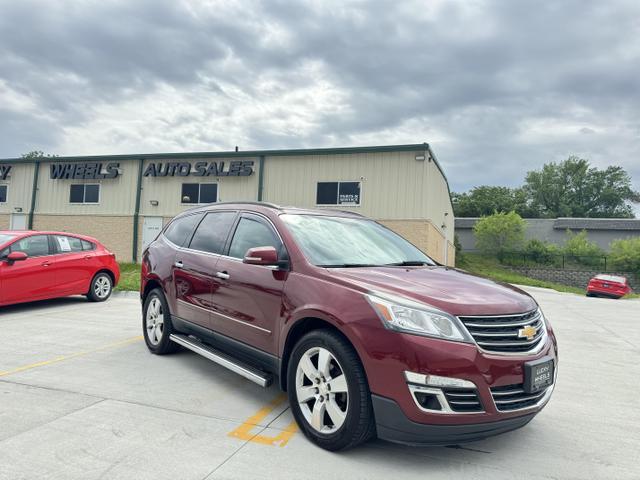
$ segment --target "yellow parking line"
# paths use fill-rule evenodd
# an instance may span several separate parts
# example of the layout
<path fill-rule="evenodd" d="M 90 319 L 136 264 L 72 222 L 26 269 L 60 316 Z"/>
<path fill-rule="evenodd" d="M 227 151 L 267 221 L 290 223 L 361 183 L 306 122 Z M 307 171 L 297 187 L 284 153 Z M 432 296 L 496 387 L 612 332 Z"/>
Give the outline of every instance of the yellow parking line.
<path fill-rule="evenodd" d="M 39 367 L 56 363 L 100 351 L 115 347 L 127 345 L 142 340 L 143 336 L 136 336 L 120 341 L 102 346 L 95 349 L 74 353 L 57 357 L 52 359 L 39 362 L 23 366 L 7 371 L 0 371 L 0 377 L 9 375 Z"/>
<path fill-rule="evenodd" d="M 271 437 L 269 436 L 252 434 L 251 431 L 276 408 L 287 401 L 287 394 L 280 394 L 265 406 L 258 410 L 254 415 L 250 417 L 240 426 L 227 435 L 244 440 L 267 445 L 284 447 L 295 433 L 298 429 L 296 422 L 292 422 L 276 436 Z"/>

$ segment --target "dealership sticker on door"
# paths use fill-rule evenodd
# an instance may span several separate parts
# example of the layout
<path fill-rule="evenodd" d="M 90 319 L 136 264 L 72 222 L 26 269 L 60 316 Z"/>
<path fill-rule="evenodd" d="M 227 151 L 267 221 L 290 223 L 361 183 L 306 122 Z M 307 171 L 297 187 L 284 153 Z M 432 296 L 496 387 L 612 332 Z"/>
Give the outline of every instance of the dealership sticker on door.
<path fill-rule="evenodd" d="M 60 250 L 64 252 L 68 252 L 71 251 L 71 246 L 70 246 L 68 238 L 63 236 L 60 236 L 56 237 Z"/>
<path fill-rule="evenodd" d="M 526 393 L 536 393 L 544 389 L 553 383 L 554 363 L 551 357 L 546 356 L 537 360 L 524 363 L 524 389 Z"/>

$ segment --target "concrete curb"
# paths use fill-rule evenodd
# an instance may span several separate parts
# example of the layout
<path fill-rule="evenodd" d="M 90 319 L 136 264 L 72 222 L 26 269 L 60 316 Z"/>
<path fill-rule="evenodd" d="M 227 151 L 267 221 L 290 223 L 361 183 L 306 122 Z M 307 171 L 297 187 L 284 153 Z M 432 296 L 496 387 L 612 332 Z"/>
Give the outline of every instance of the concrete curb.
<path fill-rule="evenodd" d="M 135 298 L 139 299 L 140 295 L 138 291 L 124 291 L 114 290 L 112 294 L 114 296 L 116 296 L 122 298 Z"/>

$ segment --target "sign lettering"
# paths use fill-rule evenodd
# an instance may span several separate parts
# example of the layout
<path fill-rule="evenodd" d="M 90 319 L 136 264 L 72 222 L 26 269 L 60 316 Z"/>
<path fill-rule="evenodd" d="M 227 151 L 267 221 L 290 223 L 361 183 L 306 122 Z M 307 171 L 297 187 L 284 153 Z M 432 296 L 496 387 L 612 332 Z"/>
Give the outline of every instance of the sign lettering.
<path fill-rule="evenodd" d="M 50 166 L 50 179 L 110 179 L 118 177 L 119 173 L 119 163 L 108 163 L 105 165 L 102 163 L 52 163 Z"/>
<path fill-rule="evenodd" d="M 186 162 L 162 162 L 150 163 L 146 168 L 143 175 L 146 177 L 159 177 L 190 176 L 203 177 L 214 176 L 218 177 L 225 176 L 249 176 L 253 174 L 254 160 L 246 160 L 242 161 L 230 161 L 227 165 L 225 161 L 213 162 L 200 161 L 193 164 Z"/>
<path fill-rule="evenodd" d="M 2 180 L 6 180 L 9 174 L 12 167 L 11 165 L 0 165 L 0 179 Z"/>

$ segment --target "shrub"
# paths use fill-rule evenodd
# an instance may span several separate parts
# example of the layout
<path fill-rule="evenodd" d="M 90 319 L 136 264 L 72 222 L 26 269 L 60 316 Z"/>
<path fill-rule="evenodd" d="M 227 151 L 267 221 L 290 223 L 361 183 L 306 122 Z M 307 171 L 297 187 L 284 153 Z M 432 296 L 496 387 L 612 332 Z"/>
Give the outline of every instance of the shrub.
<path fill-rule="evenodd" d="M 586 229 L 576 234 L 567 229 L 567 237 L 562 252 L 569 259 L 585 265 L 598 266 L 602 263 L 605 252 L 594 242 L 588 241 Z"/>
<path fill-rule="evenodd" d="M 542 264 L 553 264 L 557 259 L 557 255 L 559 254 L 559 250 L 556 245 L 537 239 L 531 239 L 526 244 L 524 250 L 527 260 Z"/>
<path fill-rule="evenodd" d="M 510 251 L 519 250 L 524 242 L 524 234 L 526 227 L 526 222 L 514 211 L 507 213 L 502 212 L 483 217 L 477 221 L 473 229 L 476 241 L 476 246 L 481 252 L 489 254 L 501 255 L 505 252 Z"/>
<path fill-rule="evenodd" d="M 610 246 L 611 251 L 610 254 L 611 263 L 614 268 L 623 271 L 628 271 L 640 274 L 640 237 L 636 237 L 634 238 L 614 240 Z"/>
<path fill-rule="evenodd" d="M 459 262 L 463 261 L 463 256 L 461 243 L 458 235 L 454 233 L 454 245 L 456 258 L 456 262 L 461 261 Z"/>

